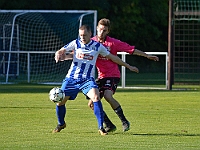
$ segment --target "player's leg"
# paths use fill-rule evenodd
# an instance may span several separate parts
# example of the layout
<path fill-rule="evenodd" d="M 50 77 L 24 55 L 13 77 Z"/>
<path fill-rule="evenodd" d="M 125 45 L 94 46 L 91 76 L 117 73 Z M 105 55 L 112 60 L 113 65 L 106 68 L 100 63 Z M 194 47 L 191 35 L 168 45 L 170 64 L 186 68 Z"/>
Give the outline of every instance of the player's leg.
<path fill-rule="evenodd" d="M 107 134 L 105 130 L 104 132 L 103 124 L 104 118 L 103 108 L 102 104 L 98 95 L 98 89 L 96 88 L 92 88 L 87 94 L 88 98 L 89 96 L 92 101 L 93 101 L 93 105 L 94 113 L 97 119 L 98 124 L 98 128 L 101 135 L 105 135 Z"/>
<path fill-rule="evenodd" d="M 116 127 L 109 118 L 105 112 L 104 110 L 104 121 L 105 127 L 104 128 L 106 132 L 114 132 L 117 128 Z"/>
<path fill-rule="evenodd" d="M 105 128 L 104 129 L 108 132 L 112 132 L 116 130 L 116 127 L 111 121 L 105 112 L 106 111 L 103 111 L 104 115 L 104 122 L 103 123 L 105 124 Z M 91 100 L 88 101 L 88 105 L 93 111 L 94 109 L 93 101 Z M 87 98 L 88 100 L 88 97 Z"/>
<path fill-rule="evenodd" d="M 105 90 L 104 95 L 104 97 L 106 100 L 111 106 L 114 111 L 118 116 L 120 119 L 122 123 L 123 130 L 124 132 L 129 130 L 130 126 L 130 124 L 128 120 L 126 118 L 123 112 L 123 110 L 121 106 L 116 99 L 113 98 L 113 92 L 110 90 Z"/>
<path fill-rule="evenodd" d="M 114 98 L 113 99 L 113 94 L 114 94 L 117 88 L 117 84 L 119 83 L 119 78 L 112 78 L 114 79 L 109 79 L 110 81 L 110 85 L 111 85 L 109 88 L 107 84 L 107 88 L 104 92 L 104 97 L 105 99 L 110 105 L 116 114 L 117 114 L 120 119 L 122 123 L 123 130 L 124 132 L 129 130 L 130 126 L 130 124 L 128 120 L 126 118 L 123 112 L 123 110 L 121 106 L 118 101 Z M 108 83 L 108 81 L 105 82 Z"/>
<path fill-rule="evenodd" d="M 106 77 L 105 79 L 97 79 L 96 82 L 99 88 L 100 97 L 101 99 L 103 98 L 105 89 L 110 88 L 111 88 L 111 85 L 108 83 L 110 83 L 109 79 L 108 81 Z M 104 129 L 108 132 L 112 132 L 116 130 L 116 127 L 109 118 L 105 112 L 104 110 L 104 125 L 105 125 Z"/>
<path fill-rule="evenodd" d="M 66 109 L 65 104 L 69 98 L 69 96 L 65 96 L 64 100 L 62 101 L 62 105 L 61 103 L 57 103 L 56 106 L 56 114 L 58 122 L 58 123 L 57 127 L 53 130 L 53 133 L 59 132 L 66 127 L 65 119 Z"/>
<path fill-rule="evenodd" d="M 65 93 L 65 97 L 62 102 L 56 104 L 56 112 L 58 123 L 57 127 L 53 130 L 53 133 L 58 132 L 59 132 L 66 127 L 65 119 L 66 111 L 66 107 L 65 105 L 67 101 L 67 100 L 71 99 L 69 100 L 73 100 L 75 99 L 77 95 L 79 90 L 74 87 L 73 90 L 71 87 L 69 90 L 68 85 L 68 79 L 66 78 L 63 82 L 61 88 Z M 72 85 L 69 86 L 72 87 Z"/>
<path fill-rule="evenodd" d="M 104 116 L 102 103 L 101 102 L 100 100 L 98 87 L 95 82 L 93 78 L 90 78 L 92 79 L 86 81 L 85 83 L 81 88 L 83 93 L 89 97 L 93 102 L 94 113 L 97 119 L 99 132 L 101 135 L 105 135 L 108 133 L 104 130 L 103 126 L 103 122 L 104 120 L 103 116 Z"/>

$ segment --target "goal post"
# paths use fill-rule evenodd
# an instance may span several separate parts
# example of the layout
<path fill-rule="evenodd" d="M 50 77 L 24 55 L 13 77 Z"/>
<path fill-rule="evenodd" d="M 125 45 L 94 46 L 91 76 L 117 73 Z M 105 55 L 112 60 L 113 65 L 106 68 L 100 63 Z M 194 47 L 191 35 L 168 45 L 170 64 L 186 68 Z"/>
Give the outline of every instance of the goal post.
<path fill-rule="evenodd" d="M 93 35 L 96 35 L 97 10 L 0 10 L 0 83 L 17 82 L 25 82 L 26 76 L 30 74 L 28 81 L 31 82 L 43 82 L 41 81 L 50 82 L 53 78 L 55 81 L 58 75 L 63 77 L 66 72 L 65 67 L 62 63 L 55 66 L 51 63 L 53 59 L 55 51 L 59 49 L 64 45 L 78 37 L 78 29 L 82 24 L 86 24 L 90 25 L 92 29 Z M 52 67 L 59 68 L 58 66 L 62 66 L 60 70 L 54 70 L 55 73 L 51 75 L 48 73 L 53 72 Z"/>
<path fill-rule="evenodd" d="M 118 52 L 118 56 L 124 61 L 130 64 L 130 65 L 138 67 L 139 73 L 132 72 L 124 67 L 118 67 L 121 71 L 121 81 L 119 85 L 120 88 L 124 88 L 147 89 L 167 89 L 167 81 L 168 83 L 167 74 L 167 70 L 168 52 L 147 52 L 145 53 L 155 55 L 159 57 L 159 61 L 157 62 L 148 59 L 140 56 L 130 55 L 124 52 Z M 20 73 L 18 77 L 14 77 L 9 79 L 11 83 L 17 83 L 24 82 L 28 83 L 49 84 L 60 85 L 68 70 L 71 64 L 71 60 L 55 63 L 54 56 L 55 52 L 53 51 L 14 51 L 8 52 L 10 51 L 2 51 L 2 53 L 19 54 L 24 57 L 24 61 L 19 63 L 26 71 L 26 73 L 22 73 L 22 71 L 20 68 Z M 49 58 L 44 60 L 37 60 L 37 58 L 42 58 L 44 57 Z"/>
<path fill-rule="evenodd" d="M 168 81 L 168 73 L 167 75 L 168 69 L 168 53 L 166 52 L 146 52 L 147 54 L 154 55 L 159 57 L 159 61 L 157 62 L 156 62 L 140 56 L 130 55 L 128 53 L 124 52 L 118 52 L 119 57 L 121 54 L 121 58 L 124 62 L 125 61 L 133 66 L 135 66 L 139 69 L 139 73 L 135 73 L 130 71 L 123 66 L 121 68 L 121 83 L 119 87 L 124 88 L 147 89 L 167 89 Z"/>
<path fill-rule="evenodd" d="M 60 11 L 52 10 L 0 10 L 0 84 L 17 83 L 28 83 L 51 84 L 61 84 L 62 80 L 65 76 L 71 64 L 71 60 L 55 63 L 54 56 L 55 52 L 63 46 L 78 37 L 78 28 L 83 24 L 89 24 L 92 28 L 93 35 L 96 35 L 97 11 L 93 10 L 83 11 L 77 10 L 64 10 Z M 125 53 L 118 53 L 118 56 L 131 65 L 138 67 L 140 72 L 138 73 L 131 72 L 127 69 L 119 67 L 121 70 L 122 76 L 121 81 L 119 86 L 123 88 L 166 88 L 167 78 L 167 53 L 163 52 L 146 52 L 149 54 L 159 55 L 160 60 L 159 62 L 155 62 L 142 57 L 132 55 L 128 55 Z"/>

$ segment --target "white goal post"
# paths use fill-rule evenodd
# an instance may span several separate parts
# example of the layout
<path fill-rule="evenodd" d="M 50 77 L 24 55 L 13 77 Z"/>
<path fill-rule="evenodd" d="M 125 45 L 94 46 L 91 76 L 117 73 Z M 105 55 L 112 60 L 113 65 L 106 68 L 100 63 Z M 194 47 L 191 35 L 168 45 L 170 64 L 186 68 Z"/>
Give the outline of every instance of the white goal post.
<path fill-rule="evenodd" d="M 126 83 L 127 82 L 126 79 L 126 69 L 123 65 L 121 68 L 121 86 L 119 87 L 123 88 L 127 88 L 144 89 L 167 89 L 168 81 L 168 53 L 166 52 L 144 52 L 151 55 L 159 56 L 157 57 L 164 56 L 161 58 L 165 58 L 162 60 L 163 62 L 162 68 L 164 69 L 164 72 L 161 73 L 164 75 L 162 81 L 163 79 L 164 83 L 162 86 L 157 86 L 159 85 L 152 86 L 151 84 L 147 86 L 141 86 L 143 85 L 138 86 L 134 85 L 135 86 L 127 86 Z M 130 55 L 128 53 L 124 52 L 117 52 L 119 53 L 117 54 L 122 56 L 121 59 L 126 62 L 126 55 Z M 159 73 L 161 72 L 157 71 L 155 72 Z M 148 62 L 151 63 L 151 61 Z M 136 77 L 135 80 L 137 80 Z M 149 76 L 148 74 L 147 76 Z"/>
<path fill-rule="evenodd" d="M 86 24 L 90 25 L 92 29 L 93 35 L 96 35 L 97 11 L 95 10 L 0 10 L 0 83 L 17 82 L 24 82 L 23 80 L 30 70 L 30 82 L 40 82 L 39 78 L 43 78 L 43 76 L 49 76 L 48 71 L 53 71 L 44 67 L 50 68 L 43 65 L 45 61 L 47 65 L 51 65 L 50 61 L 51 61 L 53 57 L 53 53 L 67 43 L 77 38 L 78 36 L 78 29 L 82 24 Z M 61 76 L 66 73 L 63 70 L 58 72 Z M 49 79 L 46 79 L 46 83 L 50 79 L 56 76 L 50 76 Z M 28 65 L 31 68 L 27 68 Z M 30 64 L 26 63 L 30 62 Z M 39 77 L 38 75 L 42 75 Z"/>
<path fill-rule="evenodd" d="M 78 28 L 83 24 L 87 24 L 91 26 L 93 31 L 93 35 L 96 35 L 97 11 L 95 10 L 55 10 L 0 10 L 0 84 L 17 83 L 61 84 L 62 80 L 65 76 L 70 66 L 71 61 L 60 62 L 56 64 L 54 58 L 54 53 L 64 45 L 69 42 L 78 37 Z M 167 88 L 167 53 L 163 52 L 146 52 L 149 54 L 159 55 L 161 57 L 159 62 L 155 63 L 145 58 L 145 60 L 141 57 L 139 61 L 137 59 L 134 55 L 128 55 L 122 52 L 118 52 L 119 56 L 125 61 L 132 65 L 134 65 L 139 68 L 139 74 L 133 73 L 123 67 L 120 67 L 122 75 L 121 81 L 118 87 L 127 88 Z"/>
<path fill-rule="evenodd" d="M 19 52 L 13 51 L 2 51 L 3 53 L 18 54 L 19 54 L 24 57 L 24 59 L 28 62 L 22 62 L 27 65 L 22 67 L 26 70 L 26 74 L 21 73 L 18 77 L 14 77 L 10 79 L 12 83 L 24 82 L 29 83 L 47 84 L 60 85 L 62 80 L 66 74 L 68 69 L 69 69 L 71 62 L 71 60 L 66 61 L 57 63 L 58 64 L 55 63 L 54 56 L 55 52 L 53 51 L 17 51 Z M 157 81 L 157 77 L 156 76 L 154 79 L 148 78 L 151 76 L 155 76 L 155 74 L 161 74 L 159 73 L 161 72 L 151 73 L 142 73 L 144 74 L 148 74 L 141 80 L 147 80 L 146 86 L 140 85 L 141 86 L 134 85 L 134 83 L 130 85 L 125 84 L 128 82 L 130 84 L 130 82 L 128 81 L 130 77 L 126 77 L 126 71 L 129 70 L 122 66 L 121 69 L 121 85 L 119 85 L 119 88 L 125 88 L 146 89 L 167 89 L 167 81 L 168 83 L 167 74 L 167 66 L 168 56 L 167 52 L 147 52 L 145 53 L 155 55 L 159 57 L 162 56 L 163 62 L 161 66 L 163 68 L 161 80 L 162 80 L 162 86 L 158 85 L 148 84 L 148 80 L 152 80 L 153 83 L 156 77 L 156 79 Z M 44 55 L 49 58 L 50 62 L 44 61 L 40 62 L 37 62 L 41 60 L 35 61 L 35 55 L 39 57 L 43 56 Z M 120 58 L 124 61 L 127 61 L 126 57 L 130 56 L 131 57 L 133 57 L 133 55 L 131 56 L 127 53 L 123 52 L 118 52 L 118 55 L 122 57 Z M 135 73 L 130 72 L 131 78 Z M 148 63 L 155 63 L 152 61 L 150 59 Z M 133 80 L 138 80 L 136 76 Z M 138 76 L 144 76 L 139 74 L 142 74 L 140 73 L 139 73 Z M 146 66 L 145 64 L 144 69 Z M 36 66 L 38 67 L 33 67 Z"/>

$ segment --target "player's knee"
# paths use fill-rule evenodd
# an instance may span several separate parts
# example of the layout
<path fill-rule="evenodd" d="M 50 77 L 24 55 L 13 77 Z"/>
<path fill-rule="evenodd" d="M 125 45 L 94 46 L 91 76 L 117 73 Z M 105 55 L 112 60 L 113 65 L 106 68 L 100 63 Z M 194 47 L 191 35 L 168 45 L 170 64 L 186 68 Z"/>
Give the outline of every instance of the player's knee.
<path fill-rule="evenodd" d="M 60 106 L 65 105 L 67 101 L 69 98 L 70 97 L 65 97 L 60 103 L 56 103 L 56 105 Z"/>
<path fill-rule="evenodd" d="M 95 93 L 96 94 L 94 94 L 90 96 L 90 100 L 93 100 L 91 101 L 96 102 L 100 100 L 99 95 Z"/>
<path fill-rule="evenodd" d="M 66 104 L 61 102 L 60 103 L 56 103 L 57 106 L 61 106 Z"/>
<path fill-rule="evenodd" d="M 113 101 L 114 100 L 111 93 L 104 93 L 104 97 L 107 102 Z"/>
<path fill-rule="evenodd" d="M 97 102 L 99 99 L 100 98 L 96 95 L 91 98 L 91 99 L 93 102 Z"/>

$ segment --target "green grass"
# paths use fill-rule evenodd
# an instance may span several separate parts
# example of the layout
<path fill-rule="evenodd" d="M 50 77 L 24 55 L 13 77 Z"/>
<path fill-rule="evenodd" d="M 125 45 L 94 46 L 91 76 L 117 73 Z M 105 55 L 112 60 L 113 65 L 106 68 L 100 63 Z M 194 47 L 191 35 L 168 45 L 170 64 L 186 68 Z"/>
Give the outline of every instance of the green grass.
<path fill-rule="evenodd" d="M 71 101 L 67 102 L 67 115 L 66 117 L 67 127 L 59 133 L 53 134 L 51 132 L 55 127 L 57 123 L 55 112 L 55 105 L 48 98 L 48 92 L 54 86 L 40 85 L 0 85 L 0 150 L 56 150 L 67 149 L 71 150 L 75 149 L 88 150 L 99 150 L 103 149 L 108 150 L 124 150 L 128 149 L 141 150 L 157 149 L 178 150 L 200 150 L 200 95 L 199 86 L 191 89 L 198 89 L 196 90 L 175 90 L 171 91 L 161 90 L 128 90 L 118 89 L 118 91 L 115 95 L 115 97 L 121 104 L 127 118 L 131 123 L 131 129 L 127 132 L 123 133 L 120 121 L 109 105 L 102 99 L 104 109 L 117 127 L 116 131 L 106 136 L 100 136 L 97 132 L 97 124 L 96 119 L 92 112 L 87 106 L 87 101 L 84 96 L 80 93 L 75 101 Z"/>

